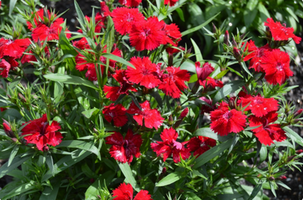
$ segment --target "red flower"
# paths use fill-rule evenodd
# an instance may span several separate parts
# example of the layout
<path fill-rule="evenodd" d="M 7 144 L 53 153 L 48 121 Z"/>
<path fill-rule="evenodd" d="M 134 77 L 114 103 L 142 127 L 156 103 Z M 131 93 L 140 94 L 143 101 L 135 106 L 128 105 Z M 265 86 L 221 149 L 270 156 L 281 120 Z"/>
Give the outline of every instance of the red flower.
<path fill-rule="evenodd" d="M 289 38 L 291 38 L 293 39 L 295 43 L 299 44 L 301 40 L 301 38 L 296 36 L 293 34 L 294 30 L 291 26 L 291 28 L 287 28 L 285 24 L 282 25 L 280 22 L 273 22 L 275 21 L 271 18 L 268 18 L 266 22 L 264 22 L 264 25 L 268 27 L 269 27 L 271 34 L 274 40 L 279 41 L 284 41 L 284 40 L 288 41 Z"/>
<path fill-rule="evenodd" d="M 247 44 L 248 47 L 247 48 L 249 53 L 246 57 L 245 55 L 244 61 L 247 61 L 251 59 L 249 66 L 249 68 L 253 68 L 256 72 L 264 72 L 264 70 L 262 66 L 262 59 L 264 58 L 264 54 L 269 51 L 269 52 L 272 50 L 267 43 L 265 46 L 258 48 L 259 47 L 255 46 L 254 41 L 250 40 Z"/>
<path fill-rule="evenodd" d="M 199 137 L 194 137 L 190 139 L 187 145 L 187 146 L 189 150 L 194 152 L 194 156 L 199 156 L 201 155 L 212 147 L 216 145 L 216 140 L 214 140 L 214 139 L 202 136 L 197 136 Z"/>
<path fill-rule="evenodd" d="M 181 143 L 176 141 L 178 137 L 178 133 L 172 128 L 169 129 L 164 129 L 160 136 L 163 141 L 163 142 L 151 143 L 151 147 L 153 150 L 157 155 L 162 157 L 164 162 L 165 162 L 167 158 L 173 155 L 173 159 L 175 163 L 181 162 L 180 161 L 180 154 L 183 160 L 187 159 L 190 155 L 190 151 L 183 146 L 188 142 L 185 142 Z"/>
<path fill-rule="evenodd" d="M 243 106 L 241 107 L 246 107 L 245 111 L 251 110 L 251 111 L 255 116 L 260 117 L 261 117 L 272 111 L 277 111 L 278 109 L 278 101 L 273 98 L 265 98 L 259 95 L 254 97 L 249 95 L 248 95 L 244 97 L 240 97 L 238 104 L 240 104 Z"/>
<path fill-rule="evenodd" d="M 142 139 L 140 135 L 136 134 L 134 136 L 131 130 L 129 130 L 126 135 L 124 140 L 122 135 L 118 132 L 113 132 L 115 133 L 111 135 L 106 138 L 106 144 L 108 144 L 112 145 L 109 152 L 114 159 L 120 162 L 125 163 L 127 162 L 130 163 L 132 162 L 134 155 L 137 159 L 141 154 L 140 151 L 140 147 L 142 143 Z"/>
<path fill-rule="evenodd" d="M 169 43 L 173 45 L 175 45 L 180 41 L 182 36 L 177 25 L 173 23 L 168 25 L 167 25 L 163 20 L 159 22 L 162 23 L 163 28 L 162 28 L 165 33 L 166 36 L 162 39 L 164 39 L 162 43 L 162 44 L 166 44 Z"/>
<path fill-rule="evenodd" d="M 222 88 L 224 86 L 222 81 L 215 79 L 211 77 L 207 77 L 204 81 L 200 82 L 199 81 L 200 85 L 202 85 L 204 87 L 204 91 L 202 92 L 207 93 L 205 92 L 210 91 L 212 90 L 216 88 L 214 87 L 218 87 Z"/>
<path fill-rule="evenodd" d="M 134 199 L 133 198 L 133 189 L 131 185 L 132 184 L 128 184 L 122 183 L 119 187 L 114 190 L 113 191 L 113 197 L 115 197 L 114 200 L 152 200 L 151 197 L 146 190 L 142 190 L 136 195 Z"/>
<path fill-rule="evenodd" d="M 187 87 L 185 84 L 185 81 L 189 81 L 190 77 L 190 74 L 186 71 L 188 70 L 181 70 L 180 67 L 176 67 L 170 66 L 172 67 L 167 67 L 166 70 L 167 74 L 163 74 L 162 77 L 162 82 L 159 86 L 159 90 L 160 88 L 165 94 L 170 96 L 174 98 L 180 98 L 180 97 L 182 93 Z"/>
<path fill-rule="evenodd" d="M 15 59 L 20 58 L 23 54 L 24 52 L 31 43 L 30 39 L 27 38 L 23 39 L 17 39 L 13 40 L 9 39 L 0 38 L 0 58 L 4 58 L 2 57 L 7 56 L 14 58 Z"/>
<path fill-rule="evenodd" d="M 131 67 L 128 66 L 127 70 L 126 71 L 126 77 L 127 75 L 129 81 L 144 86 L 149 89 L 151 88 L 155 88 L 157 86 L 161 83 L 160 79 L 158 77 L 158 69 L 156 64 L 152 63 L 148 57 L 144 57 L 142 58 L 138 57 L 135 57 L 131 58 L 130 63 L 134 64 L 135 69 Z"/>
<path fill-rule="evenodd" d="M 162 124 L 164 120 L 164 118 L 162 118 L 160 112 L 156 109 L 151 109 L 150 106 L 149 102 L 147 100 L 144 102 L 139 104 L 141 105 L 142 110 L 141 110 L 132 102 L 128 110 L 126 111 L 130 114 L 133 114 L 133 117 L 136 122 L 141 126 L 143 126 L 143 119 L 144 121 L 144 126 L 148 128 L 153 128 L 158 129 Z"/>
<path fill-rule="evenodd" d="M 29 29 L 32 30 L 32 37 L 35 42 L 40 41 L 46 40 L 47 38 L 47 41 L 53 40 L 57 40 L 59 39 L 59 35 L 62 30 L 62 28 L 61 23 L 62 25 L 64 23 L 64 19 L 59 17 L 57 19 L 55 13 L 50 13 L 47 9 L 47 16 L 44 16 L 44 11 L 42 7 L 41 9 L 34 14 L 34 23 L 28 22 L 27 23 Z M 68 38 L 72 36 L 71 35 L 70 33 L 65 34 Z"/>
<path fill-rule="evenodd" d="M 173 6 L 177 3 L 175 2 L 178 2 L 178 0 L 164 0 L 164 4 L 166 5 Z"/>
<path fill-rule="evenodd" d="M 237 133 L 238 133 L 243 130 L 246 125 L 246 119 L 247 117 L 240 111 L 238 111 L 234 109 L 229 110 L 228 105 L 226 102 L 222 102 L 218 108 L 210 113 L 211 120 L 211 124 L 210 125 L 211 129 L 218 133 L 220 136 L 224 136 L 232 132 Z"/>
<path fill-rule="evenodd" d="M 4 59 L 0 59 L 0 74 L 3 78 L 7 78 L 8 76 L 9 71 L 11 67 L 10 63 L 9 63 L 5 60 Z"/>
<path fill-rule="evenodd" d="M 216 105 L 212 105 L 212 100 L 208 98 L 203 96 L 204 97 L 198 98 L 202 101 L 206 103 L 203 103 L 200 109 L 201 110 L 201 114 L 208 113 L 209 113 L 214 110 L 215 110 L 217 106 Z"/>
<path fill-rule="evenodd" d="M 119 104 L 115 105 L 113 103 L 108 106 L 105 106 L 102 112 L 104 114 L 104 118 L 109 122 L 114 121 L 114 125 L 120 127 L 126 124 L 128 120 L 126 114 L 126 109 L 122 106 L 124 105 Z"/>
<path fill-rule="evenodd" d="M 113 17 L 114 27 L 115 25 L 115 30 L 122 35 L 125 35 L 130 33 L 133 25 L 142 21 L 144 22 L 145 20 L 143 14 L 139 12 L 140 11 L 136 8 L 129 8 L 122 7 L 118 8 L 115 8 L 112 12 L 111 16 Z"/>
<path fill-rule="evenodd" d="M 27 142 L 28 143 L 36 144 L 37 148 L 42 151 L 48 148 L 47 145 L 57 146 L 57 145 L 61 143 L 62 134 L 57 131 L 61 129 L 61 128 L 58 122 L 53 120 L 50 126 L 45 113 L 41 118 L 33 120 L 32 120 L 21 130 L 22 132 L 21 134 Z"/>
<path fill-rule="evenodd" d="M 94 32 L 97 33 L 101 33 L 102 29 L 103 27 L 104 29 L 104 23 L 106 19 L 106 16 L 102 15 L 99 13 L 97 13 L 94 18 L 95 18 L 95 25 L 94 29 L 95 28 Z M 90 23 L 91 18 L 87 16 L 85 16 L 85 19 Z M 83 33 L 83 30 L 81 29 L 79 30 L 78 31 L 78 32 Z"/>
<path fill-rule="evenodd" d="M 261 143 L 265 145 L 270 145 L 275 142 L 272 142 L 275 140 L 279 142 L 283 141 L 287 138 L 283 129 L 281 129 L 280 124 L 272 124 L 273 121 L 274 123 L 277 119 L 278 114 L 274 111 L 273 111 L 262 117 L 250 116 L 249 119 L 249 126 L 251 127 L 255 127 L 259 126 L 259 127 L 252 130 L 260 142 Z"/>
<path fill-rule="evenodd" d="M 114 79 L 118 82 L 119 82 L 120 86 L 109 86 L 105 85 L 104 88 L 104 93 L 106 93 L 106 98 L 108 98 L 112 101 L 116 101 L 120 95 L 125 94 L 129 94 L 128 90 L 135 92 L 137 91 L 127 79 L 125 74 L 125 70 L 116 70 L 116 74 L 112 75 Z"/>
<path fill-rule="evenodd" d="M 0 1 L 0 7 L 1 9 L 1 4 L 2 4 L 1 0 Z"/>
<path fill-rule="evenodd" d="M 119 0 L 119 3 L 128 7 L 138 7 L 139 5 L 142 1 L 143 0 Z"/>
<path fill-rule="evenodd" d="M 195 62 L 195 66 L 198 80 L 201 86 L 203 82 L 214 70 L 214 68 L 207 62 L 203 64 L 202 68 L 199 66 L 201 66 L 200 62 Z"/>
<path fill-rule="evenodd" d="M 162 29 L 162 23 L 159 22 L 157 17 L 151 17 L 144 21 L 140 21 L 136 23 L 133 24 L 130 34 L 129 33 L 130 41 L 131 45 L 134 46 L 137 51 L 148 50 L 153 50 L 162 44 L 164 36 L 165 37 L 166 36 L 164 31 Z"/>
<path fill-rule="evenodd" d="M 293 73 L 290 69 L 289 65 L 290 61 L 289 55 L 285 52 L 284 52 L 279 49 L 275 49 L 270 52 L 265 52 L 264 56 L 262 60 L 262 66 L 265 72 L 265 78 L 268 83 L 273 84 L 278 84 L 280 85 L 284 83 L 289 77 L 293 75 Z"/>

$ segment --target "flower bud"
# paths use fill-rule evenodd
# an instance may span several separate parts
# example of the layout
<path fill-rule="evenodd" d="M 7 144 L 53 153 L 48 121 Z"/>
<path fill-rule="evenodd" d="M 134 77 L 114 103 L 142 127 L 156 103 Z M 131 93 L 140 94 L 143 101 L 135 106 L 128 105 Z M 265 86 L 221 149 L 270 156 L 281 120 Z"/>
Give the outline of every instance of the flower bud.
<path fill-rule="evenodd" d="M 272 176 L 271 176 L 267 179 L 270 181 L 274 181 L 276 179 Z"/>
<path fill-rule="evenodd" d="M 296 154 L 298 154 L 303 153 L 303 149 L 298 149 L 300 150 L 296 150 Z"/>
<path fill-rule="evenodd" d="M 281 180 L 286 180 L 288 178 L 284 175 L 283 175 L 278 178 Z"/>
<path fill-rule="evenodd" d="M 224 35 L 224 43 L 227 45 L 229 45 L 229 33 L 227 29 Z"/>
<path fill-rule="evenodd" d="M 233 52 L 234 56 L 236 59 L 236 60 L 240 62 L 241 60 L 241 55 L 239 49 L 237 47 L 233 47 Z"/>
<path fill-rule="evenodd" d="M 188 113 L 189 109 L 187 108 L 185 108 L 180 115 L 179 119 L 182 119 L 180 120 L 184 119 L 184 116 L 185 118 Z"/>
<path fill-rule="evenodd" d="M 13 132 L 9 123 L 10 122 L 5 121 L 7 120 L 2 119 L 3 121 L 3 128 L 7 136 L 9 136 L 11 138 L 15 138 L 15 136 Z"/>

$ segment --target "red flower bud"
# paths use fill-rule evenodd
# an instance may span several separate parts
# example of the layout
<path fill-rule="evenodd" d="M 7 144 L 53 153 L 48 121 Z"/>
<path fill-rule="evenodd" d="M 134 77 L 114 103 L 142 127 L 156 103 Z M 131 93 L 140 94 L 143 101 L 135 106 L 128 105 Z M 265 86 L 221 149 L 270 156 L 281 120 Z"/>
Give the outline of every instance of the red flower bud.
<path fill-rule="evenodd" d="M 224 43 L 227 45 L 229 45 L 229 33 L 227 29 L 224 35 Z"/>
<path fill-rule="evenodd" d="M 288 178 L 284 175 L 282 175 L 282 177 L 281 175 L 279 179 L 282 180 L 286 180 Z"/>
<path fill-rule="evenodd" d="M 186 118 L 186 116 L 188 113 L 189 109 L 187 108 L 185 108 L 180 115 L 179 119 L 181 119 L 182 120 L 185 116 Z"/>
<path fill-rule="evenodd" d="M 296 155 L 297 154 L 303 153 L 303 149 L 300 149 L 296 151 Z"/>
<path fill-rule="evenodd" d="M 9 123 L 8 121 L 7 123 L 7 121 L 3 119 L 3 126 L 4 130 L 8 137 L 9 136 L 11 138 L 15 138 L 15 136 L 13 132 Z"/>

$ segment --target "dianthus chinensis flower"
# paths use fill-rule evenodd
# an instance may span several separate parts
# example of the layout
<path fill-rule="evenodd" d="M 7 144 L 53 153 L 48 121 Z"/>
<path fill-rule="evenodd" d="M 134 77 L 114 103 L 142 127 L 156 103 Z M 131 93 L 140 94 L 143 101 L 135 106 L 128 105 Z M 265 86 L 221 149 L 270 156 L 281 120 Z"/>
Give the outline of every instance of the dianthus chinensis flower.
<path fill-rule="evenodd" d="M 162 118 L 161 113 L 156 109 L 151 109 L 150 106 L 149 102 L 146 100 L 145 102 L 141 103 L 139 103 L 142 109 L 140 110 L 133 101 L 127 111 L 128 113 L 133 115 L 134 120 L 141 126 L 143 126 L 143 122 L 144 122 L 144 126 L 148 128 L 153 128 L 158 129 L 162 124 L 164 120 L 164 118 Z"/>
<path fill-rule="evenodd" d="M 102 112 L 104 115 L 105 120 L 106 120 L 109 122 L 113 121 L 114 125 L 118 127 L 120 127 L 126 124 L 128 120 L 127 116 L 126 115 L 126 109 L 120 104 L 114 105 L 114 103 L 113 103 L 108 106 L 105 106 Z"/>
<path fill-rule="evenodd" d="M 269 27 L 271 34 L 274 40 L 279 41 L 289 41 L 287 40 L 291 38 L 293 39 L 295 43 L 299 44 L 301 40 L 301 38 L 296 36 L 293 34 L 294 30 L 295 29 L 291 27 L 289 28 L 285 26 L 287 25 L 283 24 L 283 25 L 279 22 L 273 22 L 275 21 L 271 18 L 268 18 L 266 22 L 264 22 L 264 25 L 268 27 Z"/>
<path fill-rule="evenodd" d="M 149 50 L 153 50 L 158 47 L 163 43 L 163 38 L 167 37 L 166 36 L 165 33 L 166 32 L 161 29 L 163 28 L 162 23 L 160 23 L 157 17 L 149 17 L 148 19 L 144 21 L 140 21 L 134 24 L 133 25 L 129 35 L 131 45 L 138 51 Z"/>
<path fill-rule="evenodd" d="M 44 114 L 41 118 L 29 121 L 27 125 L 21 130 L 21 135 L 23 136 L 27 143 L 35 144 L 39 150 L 43 151 L 48 149 L 47 145 L 56 146 L 61 143 L 62 135 L 58 130 L 62 129 L 61 128 L 61 127 L 57 121 L 51 121 L 53 122 L 49 125 L 46 114 Z"/>
<path fill-rule="evenodd" d="M 241 111 L 237 111 L 236 109 L 229 109 L 228 105 L 226 102 L 222 102 L 218 108 L 210 113 L 211 121 L 210 127 L 213 130 L 221 136 L 229 135 L 227 134 L 232 133 L 238 133 L 243 130 L 246 125 L 246 120 L 247 116 L 242 113 Z"/>
<path fill-rule="evenodd" d="M 193 152 L 194 152 L 193 156 L 199 156 L 201 155 L 212 147 L 214 147 L 216 144 L 216 140 L 214 140 L 214 139 L 202 136 L 199 136 L 191 138 L 187 144 L 188 149 Z"/>
<path fill-rule="evenodd" d="M 138 84 L 145 87 L 149 89 L 154 88 L 160 84 L 161 82 L 159 78 L 157 65 L 151 62 L 149 58 L 147 57 L 139 58 L 141 57 L 132 57 L 130 61 L 134 66 L 136 68 L 129 67 L 128 65 L 126 72 L 126 77 L 127 75 L 129 81 Z"/>
<path fill-rule="evenodd" d="M 111 16 L 112 16 L 115 28 L 116 31 L 122 35 L 125 35 L 130 33 L 133 25 L 134 24 L 145 21 L 143 14 L 139 12 L 140 11 L 136 8 L 132 8 L 118 7 L 120 8 L 116 8 L 112 11 Z"/>
<path fill-rule="evenodd" d="M 190 75 L 187 70 L 180 69 L 180 67 L 176 67 L 170 66 L 165 69 L 165 72 L 167 72 L 167 73 L 163 73 L 161 77 L 162 82 L 160 83 L 159 88 L 160 89 L 167 95 L 168 95 L 174 98 L 180 98 L 182 93 L 187 87 L 185 83 L 185 81 L 189 81 L 190 77 Z"/>
<path fill-rule="evenodd" d="M 181 143 L 176 141 L 178 137 L 178 133 L 172 128 L 168 129 L 164 129 L 160 136 L 163 141 L 164 142 L 158 141 L 156 142 L 158 143 L 151 143 L 151 147 L 153 150 L 157 155 L 162 157 L 165 163 L 166 159 L 172 155 L 173 157 L 174 162 L 176 163 L 180 162 L 180 155 L 184 160 L 186 159 L 190 156 L 190 152 L 184 145 L 188 142 L 185 142 Z"/>
<path fill-rule="evenodd" d="M 242 97 L 241 96 L 237 103 L 242 105 L 242 107 L 246 107 L 245 110 L 246 111 L 250 110 L 255 116 L 260 117 L 261 117 L 272 111 L 277 111 L 278 109 L 278 101 L 273 98 L 265 98 L 259 95 L 257 96 L 245 95 L 247 96 Z"/>
<path fill-rule="evenodd" d="M 28 27 L 32 32 L 32 38 L 35 42 L 40 41 L 46 40 L 47 38 L 47 41 L 54 40 L 59 40 L 59 35 L 62 30 L 62 26 L 60 26 L 64 23 L 64 19 L 56 16 L 54 13 L 50 13 L 47 9 L 46 13 L 42 7 L 41 9 L 37 11 L 34 15 L 34 19 L 33 23 L 32 23 L 28 21 L 27 23 Z M 66 30 L 66 37 L 70 39 L 71 35 L 67 29 Z M 48 14 L 44 17 L 44 13 Z"/>
<path fill-rule="evenodd" d="M 144 190 L 139 191 L 135 197 L 133 199 L 133 189 L 131 185 L 132 184 L 127 184 L 123 183 L 119 185 L 119 187 L 114 190 L 113 191 L 113 197 L 115 197 L 114 200 L 152 200 L 150 194 L 148 194 L 148 191 Z"/>
<path fill-rule="evenodd" d="M 285 52 L 284 52 L 279 49 L 273 49 L 273 50 L 269 52 L 265 52 L 264 57 L 262 60 L 262 68 L 264 69 L 265 73 L 265 78 L 268 83 L 273 84 L 277 84 L 282 85 L 289 77 L 293 75 L 293 73 L 290 68 L 290 60 L 289 55 Z"/>
<path fill-rule="evenodd" d="M 254 134 L 262 144 L 266 145 L 270 145 L 274 143 L 274 141 L 280 142 L 285 140 L 287 138 L 285 134 L 285 131 L 281 128 L 280 124 L 274 124 L 274 123 L 278 118 L 278 114 L 274 111 L 272 111 L 262 117 L 251 116 L 247 119 L 249 119 L 249 126 L 252 127 L 258 127 L 254 129 L 251 130 L 255 133 Z"/>
<path fill-rule="evenodd" d="M 119 3 L 128 7 L 138 7 L 139 5 L 142 1 L 143 0 L 119 0 Z"/>
<path fill-rule="evenodd" d="M 109 152 L 114 159 L 120 162 L 124 163 L 129 162 L 127 163 L 131 163 L 135 155 L 136 159 L 137 158 L 141 155 L 140 151 L 140 147 L 142 143 L 142 139 L 140 135 L 137 134 L 133 135 L 132 131 L 130 130 L 129 129 L 124 139 L 122 135 L 122 134 L 118 132 L 113 132 L 115 133 L 107 137 L 106 138 L 106 144 L 112 145 L 109 151 Z"/>

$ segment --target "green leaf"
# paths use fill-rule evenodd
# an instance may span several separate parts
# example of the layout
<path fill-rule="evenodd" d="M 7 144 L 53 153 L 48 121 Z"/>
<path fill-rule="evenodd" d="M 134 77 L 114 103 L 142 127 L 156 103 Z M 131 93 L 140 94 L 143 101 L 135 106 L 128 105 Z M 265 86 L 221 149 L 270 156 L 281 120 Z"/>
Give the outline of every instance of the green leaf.
<path fill-rule="evenodd" d="M 23 163 L 30 158 L 32 157 L 30 156 L 21 157 L 21 155 L 18 156 L 14 157 L 14 158 L 11 164 L 8 167 L 8 162 L 7 162 L 3 165 L 0 167 L 0 178 L 1 178 L 6 175 L 6 174 L 12 170 L 17 168 L 18 167 Z"/>
<path fill-rule="evenodd" d="M 199 47 L 198 46 L 193 39 L 190 39 L 193 45 L 196 57 L 196 61 L 203 62 L 203 57 Z"/>
<path fill-rule="evenodd" d="M 181 179 L 182 177 L 182 172 L 180 171 L 175 171 L 177 172 L 170 173 L 170 174 L 166 176 L 157 183 L 156 182 L 156 187 L 162 187 L 173 183 Z"/>
<path fill-rule="evenodd" d="M 246 6 L 247 9 L 251 10 L 251 11 L 255 9 L 259 2 L 260 1 L 253 0 L 249 0 Z"/>
<path fill-rule="evenodd" d="M 196 136 L 202 136 L 211 138 L 217 141 L 225 141 L 231 138 L 231 136 L 230 135 L 226 136 L 223 137 L 217 134 L 212 130 L 208 127 L 209 128 L 201 128 L 195 131 L 193 135 Z"/>
<path fill-rule="evenodd" d="M 13 149 L 10 154 L 10 156 L 8 162 L 8 168 L 17 154 L 19 149 L 19 145 L 15 145 Z"/>
<path fill-rule="evenodd" d="M 92 116 L 93 115 L 97 114 L 99 111 L 99 109 L 94 107 L 93 109 L 86 110 L 81 113 L 87 118 L 90 119 Z"/>
<path fill-rule="evenodd" d="M 72 155 L 68 155 L 62 158 L 56 163 L 54 165 L 53 174 L 51 170 L 47 171 L 45 175 L 42 177 L 41 182 L 46 181 L 54 175 L 59 173 L 70 167 L 75 164 L 79 162 L 88 156 L 91 155 L 91 152 L 86 151 L 79 149 L 72 152 Z"/>
<path fill-rule="evenodd" d="M 261 183 L 254 187 L 254 188 L 251 194 L 248 199 L 249 200 L 253 200 L 261 190 L 262 188 L 263 182 Z"/>
<path fill-rule="evenodd" d="M 264 22 L 268 19 L 266 18 L 270 18 L 270 15 L 268 11 L 265 6 L 261 3 L 258 4 L 258 9 L 259 11 L 261 20 Z"/>
<path fill-rule="evenodd" d="M 188 83 L 192 83 L 197 81 L 198 79 L 197 74 L 193 74 L 190 78 L 190 81 L 189 79 Z"/>
<path fill-rule="evenodd" d="M 84 32 L 86 32 L 86 28 L 85 23 L 86 25 L 85 21 L 86 23 L 85 17 L 79 5 L 76 0 L 74 0 L 75 9 L 78 16 L 78 20 L 80 24 L 81 28 L 83 31 Z"/>
<path fill-rule="evenodd" d="M 283 127 L 283 130 L 287 133 L 285 134 L 295 142 L 302 146 L 303 146 L 303 140 L 301 136 L 300 136 L 290 128 L 286 126 L 287 127 Z"/>
<path fill-rule="evenodd" d="M 98 90 L 98 88 L 91 82 L 82 78 L 77 76 L 54 73 L 52 73 L 44 75 L 45 78 L 50 80 L 59 82 L 67 84 L 79 85 L 83 85 L 89 87 L 93 89 Z"/>
<path fill-rule="evenodd" d="M 78 140 L 65 140 L 60 143 L 60 144 L 55 147 L 57 148 L 64 147 L 71 148 L 75 148 L 85 150 L 95 154 L 98 158 L 100 161 L 101 159 L 101 157 L 99 149 L 96 146 L 95 147 L 93 142 L 82 141 Z"/>
<path fill-rule="evenodd" d="M 52 156 L 49 154 L 46 156 L 46 163 L 49 169 L 52 174 L 54 173 L 54 165 Z"/>
<path fill-rule="evenodd" d="M 250 27 L 252 24 L 257 15 L 258 11 L 257 9 L 252 9 L 254 10 L 245 10 L 244 13 L 244 23 L 246 27 Z"/>
<path fill-rule="evenodd" d="M 128 163 L 118 163 L 120 169 L 125 177 L 126 181 L 127 182 L 131 184 L 134 189 L 138 192 L 141 190 L 134 177 L 131 169 Z"/>
<path fill-rule="evenodd" d="M 183 22 L 185 22 L 184 15 L 182 9 L 178 8 L 177 7 L 176 11 L 178 14 L 178 15 Z"/>
<path fill-rule="evenodd" d="M 10 0 L 9 7 L 9 15 L 11 15 L 13 10 L 15 7 L 17 0 Z"/>
<path fill-rule="evenodd" d="M 130 63 L 122 58 L 112 54 L 108 53 L 105 53 L 101 55 L 109 59 L 114 60 L 121 63 L 131 67 L 135 69 L 135 67 Z"/>
<path fill-rule="evenodd" d="M 0 198 L 3 199 L 9 199 L 11 198 L 22 194 L 23 195 L 30 192 L 32 193 L 36 191 L 37 191 L 36 185 L 34 181 L 31 180 L 29 183 L 25 183 L 21 184 L 18 182 L 17 184 L 14 182 L 10 182 L 12 183 L 8 185 L 3 188 L 0 192 Z"/>
<path fill-rule="evenodd" d="M 219 155 L 225 150 L 228 148 L 229 148 L 233 141 L 233 139 L 229 139 L 214 147 L 213 147 L 209 150 L 202 155 L 204 156 L 199 156 L 196 160 L 196 162 L 194 166 L 193 165 L 193 169 L 196 169 L 200 167 L 212 159 Z"/>
<path fill-rule="evenodd" d="M 45 187 L 41 195 L 39 200 L 55 200 L 59 199 L 57 197 L 59 189 L 61 184 L 60 184 L 56 183 L 58 184 L 53 184 L 51 189 L 51 187 Z M 59 183 L 59 180 L 58 181 Z"/>
<path fill-rule="evenodd" d="M 181 33 L 182 35 L 182 37 L 189 34 L 201 29 L 209 23 L 221 13 L 217 13 L 217 14 L 213 16 L 209 19 L 200 25 L 193 28 L 187 30 Z"/>
<path fill-rule="evenodd" d="M 295 22 L 299 22 L 299 20 L 296 15 L 293 11 L 293 8 L 287 7 L 286 6 L 286 11 L 297 21 Z M 296 29 L 295 28 L 295 30 L 296 30 Z"/>
<path fill-rule="evenodd" d="M 260 163 L 264 161 L 267 157 L 267 147 L 266 146 L 262 145 L 260 149 L 260 162 L 259 160 Z"/>
<path fill-rule="evenodd" d="M 237 80 L 226 84 L 218 91 L 213 99 L 213 103 L 215 103 L 219 101 L 227 96 L 232 93 L 240 89 L 241 89 L 244 84 L 245 83 L 241 80 Z"/>

